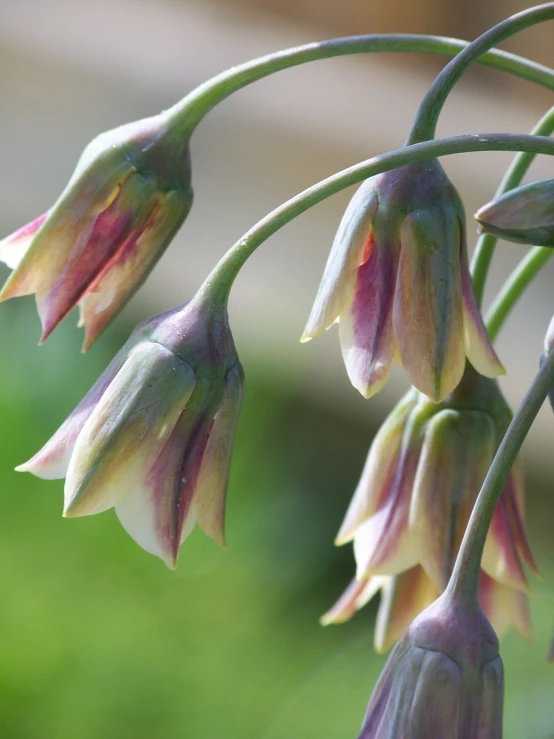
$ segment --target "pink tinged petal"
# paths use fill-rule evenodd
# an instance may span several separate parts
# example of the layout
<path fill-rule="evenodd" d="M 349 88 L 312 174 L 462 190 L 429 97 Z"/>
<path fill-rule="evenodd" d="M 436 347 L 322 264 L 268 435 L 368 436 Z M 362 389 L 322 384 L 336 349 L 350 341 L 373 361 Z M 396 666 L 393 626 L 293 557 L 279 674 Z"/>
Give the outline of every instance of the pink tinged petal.
<path fill-rule="evenodd" d="M 514 464 L 504 488 L 502 495 L 505 501 L 507 515 L 509 519 L 513 537 L 520 557 L 523 561 L 535 574 L 540 574 L 533 555 L 531 549 L 524 523 L 524 489 L 522 472 L 521 467 L 521 460 L 518 458 Z"/>
<path fill-rule="evenodd" d="M 221 545 L 225 547 L 225 536 L 224 531 L 226 499 L 235 431 L 238 423 L 243 394 L 244 374 L 241 366 L 238 365 L 227 373 L 225 380 L 225 389 L 222 404 L 215 416 L 198 476 L 196 493 L 193 506 L 196 519 L 201 529 Z"/>
<path fill-rule="evenodd" d="M 482 559 L 482 567 L 488 574 L 499 582 L 528 594 L 529 587 L 516 542 L 516 535 L 521 533 L 514 530 L 514 520 L 511 500 L 509 496 L 505 496 L 503 492 L 496 506 L 487 537 Z"/>
<path fill-rule="evenodd" d="M 384 584 L 389 579 L 386 575 L 381 577 L 372 577 L 367 580 L 358 580 L 354 579 L 349 585 L 334 605 L 320 618 L 320 623 L 325 626 L 331 624 L 336 624 L 343 623 L 347 621 L 376 595 Z"/>
<path fill-rule="evenodd" d="M 301 339 L 303 342 L 315 337 L 331 326 L 344 309 L 354 281 L 357 269 L 364 260 L 364 252 L 370 238 L 371 222 L 378 205 L 374 190 L 374 181 L 370 178 L 362 184 L 348 205 L 337 231 L 312 310 Z"/>
<path fill-rule="evenodd" d="M 16 269 L 29 248 L 35 236 L 45 220 L 49 212 L 47 212 L 19 229 L 9 236 L 0 241 L 0 261 L 4 262 L 10 269 Z"/>
<path fill-rule="evenodd" d="M 409 418 L 403 438 L 399 461 L 389 486 L 383 489 L 381 499 L 374 514 L 357 528 L 354 539 L 354 552 L 357 565 L 357 578 L 363 579 L 373 575 L 393 575 L 413 567 L 417 562 L 417 554 L 413 548 L 408 523 L 411 494 L 419 460 L 424 426 L 428 416 L 424 410 L 417 414 L 413 413 Z"/>
<path fill-rule="evenodd" d="M 77 304 L 80 299 L 114 255 L 129 238 L 137 238 L 132 209 L 122 206 L 121 196 L 119 192 L 106 209 L 89 222 L 88 238 L 84 241 L 75 242 L 75 247 L 55 283 L 46 290 L 37 291 L 36 298 L 37 308 L 43 328 L 40 344 L 44 342 L 55 328 Z"/>
<path fill-rule="evenodd" d="M 128 342 L 117 354 L 97 381 L 54 435 L 37 454 L 27 462 L 17 467 L 16 471 L 27 471 L 43 479 L 57 479 L 65 477 L 77 438 L 86 422 L 94 410 L 104 393 L 127 359 L 131 346 Z"/>
<path fill-rule="evenodd" d="M 532 641 L 534 637 L 527 596 L 523 593 L 500 583 L 488 576 L 485 572 L 481 571 L 479 578 L 479 601 L 482 609 L 499 637 L 501 637 L 513 626 L 525 640 Z"/>
<path fill-rule="evenodd" d="M 98 215 L 111 205 L 122 184 L 133 171 L 131 164 L 124 158 L 118 158 L 118 163 L 106 171 L 106 165 L 101 161 L 92 164 L 89 173 L 83 173 L 83 181 L 73 178 L 47 216 L 28 249 L 0 293 L 0 300 L 47 291 L 55 285 L 68 266 L 83 250 L 89 239 Z"/>
<path fill-rule="evenodd" d="M 419 561 L 440 592 L 446 588 L 474 503 L 495 453 L 495 425 L 487 414 L 476 411 L 441 410 L 428 422 L 413 490 L 410 513 L 410 525 L 413 543 Z"/>
<path fill-rule="evenodd" d="M 189 403 L 158 456 L 139 485 L 117 500 L 115 506 L 117 515 L 124 528 L 143 549 L 161 558 L 170 569 L 175 568 L 181 543 L 191 531 L 196 520 L 193 503 L 197 490 L 197 482 L 213 422 L 213 399 L 207 398 L 205 390 L 197 385 Z"/>
<path fill-rule="evenodd" d="M 411 622 L 441 594 L 419 565 L 393 577 L 383 578 L 382 594 L 376 621 L 374 643 L 376 653 L 385 653 L 396 641 L 403 637 Z"/>
<path fill-rule="evenodd" d="M 457 386 L 463 374 L 465 363 L 465 351 L 463 343 L 463 310 L 459 259 L 461 234 L 458 218 L 450 208 L 431 211 L 414 212 L 407 216 L 402 227 L 401 248 L 393 315 L 394 335 L 403 366 L 411 383 L 435 402 L 442 400 Z"/>
<path fill-rule="evenodd" d="M 478 733 L 476 739 L 502 739 L 503 700 L 504 692 L 504 672 L 501 658 L 497 657 L 482 668 L 482 686 L 481 709 L 479 720 Z"/>
<path fill-rule="evenodd" d="M 416 403 L 416 398 L 414 392 L 408 392 L 391 413 L 373 440 L 361 477 L 338 534 L 335 543 L 341 545 L 352 540 L 355 534 L 357 527 L 375 513 L 383 495 L 383 491 L 391 486 L 400 456 L 402 441 L 405 425 L 410 414 Z"/>
<path fill-rule="evenodd" d="M 465 352 L 469 361 L 478 372 L 487 377 L 496 377 L 505 373 L 505 369 L 499 359 L 491 343 L 476 300 L 474 289 L 469 270 L 466 244 L 464 239 L 461 244 L 460 251 L 460 264 L 463 301 L 463 327 L 465 346 Z"/>
<path fill-rule="evenodd" d="M 66 476 L 64 516 L 92 515 L 112 507 L 116 502 L 133 494 L 143 486 L 146 476 L 158 457 L 177 422 L 195 386 L 194 372 L 189 366 L 160 344 L 142 342 L 133 349 L 122 368 L 110 384 L 84 425 L 77 439 Z"/>
<path fill-rule="evenodd" d="M 349 300 L 340 315 L 339 334 L 343 358 L 352 385 L 366 398 L 372 397 L 386 384 L 396 352 L 392 323 L 392 314 L 397 267 L 396 244 L 378 243 L 372 239 L 367 260 L 358 268 Z"/>
<path fill-rule="evenodd" d="M 145 280 L 181 226 L 190 208 L 190 201 L 180 193 L 173 192 L 155 197 L 149 216 L 139 230 L 135 230 L 120 246 L 79 300 L 80 312 L 79 325 L 86 328 L 83 351 L 86 351 L 123 308 L 128 301 Z"/>

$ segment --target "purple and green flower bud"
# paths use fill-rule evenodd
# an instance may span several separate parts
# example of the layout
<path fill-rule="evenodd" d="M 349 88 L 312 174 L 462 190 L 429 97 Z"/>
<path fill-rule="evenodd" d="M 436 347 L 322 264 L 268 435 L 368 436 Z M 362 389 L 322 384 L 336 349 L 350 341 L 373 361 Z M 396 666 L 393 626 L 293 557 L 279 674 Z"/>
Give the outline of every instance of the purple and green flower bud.
<path fill-rule="evenodd" d="M 80 324 L 85 327 L 84 351 L 94 342 L 145 280 L 185 220 L 192 203 L 192 196 L 188 140 L 179 140 L 166 113 L 123 126 L 96 137 L 85 149 L 70 181 L 58 200 L 49 211 L 0 242 L 0 257 L 13 271 L 0 293 L 0 301 L 34 293 L 43 330 L 42 342 L 77 304 L 80 310 Z"/>
<path fill-rule="evenodd" d="M 223 545 L 226 496 L 233 441 L 242 399 L 243 375 L 228 324 L 226 311 L 198 295 L 186 305 L 142 322 L 101 377 L 48 443 L 30 461 L 17 468 L 47 479 L 65 477 L 64 516 L 70 517 L 95 514 L 114 507 L 123 526 L 141 547 L 160 558 L 171 568 L 176 565 L 180 545 L 197 522 L 204 532 Z"/>
<path fill-rule="evenodd" d="M 359 483 L 337 537 L 337 545 L 353 541 L 358 579 L 364 581 L 376 577 L 402 575 L 420 566 L 434 588 L 434 595 L 425 585 L 421 586 L 430 601 L 446 588 L 474 503 L 496 451 L 511 420 L 511 413 L 496 382 L 479 374 L 468 364 L 461 382 L 453 393 L 437 405 L 415 390 L 410 391 L 395 408 L 374 439 Z M 509 619 L 523 636 L 529 637 L 531 632 L 525 595 L 529 592 L 525 565 L 536 571 L 523 520 L 524 492 L 520 466 L 517 461 L 509 476 L 495 511 L 487 539 L 482 561 L 483 581 L 480 590 L 484 608 L 501 633 L 504 629 L 493 612 L 501 618 L 498 602 L 506 602 Z M 352 603 L 352 612 L 360 606 Z"/>
<path fill-rule="evenodd" d="M 338 230 L 302 340 L 306 341 L 317 336 L 338 320 L 343 356 L 351 382 L 367 398 L 383 388 L 393 364 L 401 361 L 412 385 L 437 403 L 454 390 L 463 375 L 466 357 L 478 371 L 488 377 L 495 377 L 504 371 L 491 345 L 476 301 L 468 266 L 463 205 L 455 189 L 436 159 L 399 168 L 369 179 L 363 183 L 348 206 Z"/>
<path fill-rule="evenodd" d="M 546 179 L 527 184 L 510 191 L 479 209 L 475 215 L 481 231 L 487 232 L 509 241 L 532 245 L 554 247 L 554 179 Z"/>
<path fill-rule="evenodd" d="M 358 739 L 481 739 L 501 739 L 504 684 L 502 661 L 498 651 L 498 640 L 491 626 L 478 606 L 459 601 L 446 593 L 411 623 L 405 635 L 392 652 L 380 676 L 370 699 Z"/>

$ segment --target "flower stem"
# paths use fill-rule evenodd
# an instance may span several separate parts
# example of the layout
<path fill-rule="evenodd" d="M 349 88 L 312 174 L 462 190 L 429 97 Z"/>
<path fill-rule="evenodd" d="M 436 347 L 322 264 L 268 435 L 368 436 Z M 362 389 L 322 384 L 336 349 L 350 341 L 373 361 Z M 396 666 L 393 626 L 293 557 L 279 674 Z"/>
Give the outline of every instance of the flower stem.
<path fill-rule="evenodd" d="M 209 111 L 234 92 L 273 73 L 309 62 L 341 56 L 371 52 L 402 52 L 439 54 L 453 56 L 468 47 L 468 42 L 456 39 L 426 35 L 406 34 L 380 34 L 345 37 L 312 43 L 270 54 L 229 69 L 200 85 L 167 112 L 169 116 L 174 115 L 175 125 L 183 135 L 189 136 Z M 509 73 L 554 90 L 554 70 L 548 68 L 525 59 L 499 50 L 485 52 L 478 61 L 483 64 Z"/>
<path fill-rule="evenodd" d="M 469 67 L 485 52 L 496 44 L 526 28 L 541 22 L 554 19 L 554 2 L 527 9 L 501 22 L 480 36 L 450 62 L 437 77 L 429 89 L 420 106 L 407 142 L 409 144 L 417 143 L 434 137 L 438 119 L 443 106 L 448 96 L 455 84 Z"/>
<path fill-rule="evenodd" d="M 527 255 L 522 259 L 511 274 L 492 304 L 487 315 L 486 324 L 491 341 L 495 340 L 500 329 L 520 297 L 528 286 L 546 263 L 554 254 L 554 249 L 546 247 L 534 247 L 528 251 Z"/>
<path fill-rule="evenodd" d="M 472 259 L 471 270 L 476 297 L 479 305 L 482 303 L 487 275 L 493 256 L 497 241 L 497 237 L 491 234 L 482 234 L 477 242 Z M 498 188 L 494 198 L 497 199 L 506 192 L 518 186 L 535 158 L 535 154 L 527 152 L 520 152 L 513 160 Z M 550 136 L 554 130 L 554 106 L 543 117 L 531 132 L 532 135 L 543 136 Z M 495 304 L 499 301 L 498 297 Z"/>
<path fill-rule="evenodd" d="M 524 151 L 554 155 L 554 141 L 550 138 L 519 134 L 472 134 L 414 144 L 370 159 L 343 170 L 310 187 L 272 211 L 254 226 L 225 254 L 212 271 L 201 289 L 206 290 L 213 298 L 217 292 L 222 300 L 226 300 L 234 280 L 250 255 L 264 242 L 281 228 L 308 209 L 330 196 L 369 177 L 407 164 L 420 162 L 427 159 L 459 153 L 485 151 Z"/>
<path fill-rule="evenodd" d="M 468 600 L 477 600 L 479 571 L 486 538 L 495 508 L 514 462 L 538 412 L 554 383 L 554 352 L 550 352 L 547 356 L 516 413 L 500 445 L 482 486 L 471 515 L 453 570 L 447 589 L 450 594 L 460 596 Z"/>

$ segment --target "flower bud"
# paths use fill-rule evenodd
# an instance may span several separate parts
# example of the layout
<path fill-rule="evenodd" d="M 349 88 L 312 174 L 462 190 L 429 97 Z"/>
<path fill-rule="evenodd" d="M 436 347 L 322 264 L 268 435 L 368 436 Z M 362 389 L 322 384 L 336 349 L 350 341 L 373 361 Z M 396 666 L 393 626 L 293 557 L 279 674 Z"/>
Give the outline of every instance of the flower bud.
<path fill-rule="evenodd" d="M 478 210 L 475 217 L 479 224 L 480 230 L 491 233 L 506 240 L 519 243 L 554 247 L 554 179 L 546 179 L 527 184 L 509 191 L 497 199 L 485 205 Z"/>
<path fill-rule="evenodd" d="M 49 211 L 0 242 L 0 259 L 14 270 L 0 293 L 0 301 L 34 293 L 43 329 L 41 343 L 77 304 L 80 309 L 80 325 L 86 326 L 84 349 L 88 348 L 119 312 L 144 281 L 175 235 L 189 212 L 192 201 L 188 141 L 180 141 L 171 128 L 169 116 L 163 114 L 123 126 L 98 136 L 86 148 L 69 183 L 55 204 Z"/>
<path fill-rule="evenodd" d="M 477 305 L 469 272 L 465 232 L 465 216 L 460 198 L 438 162 L 432 160 L 404 166 L 369 179 L 362 184 L 349 205 L 340 224 L 302 340 L 313 339 L 338 320 L 343 356 L 351 382 L 366 397 L 372 397 L 387 381 L 391 365 L 400 360 L 412 385 L 436 402 L 442 400 L 456 387 L 463 374 L 466 355 L 478 372 L 493 378 L 504 371 L 491 345 Z"/>
<path fill-rule="evenodd" d="M 226 493 L 233 440 L 242 398 L 243 372 L 235 350 L 225 310 L 198 296 L 184 306 L 146 321 L 140 325 L 92 389 L 47 444 L 28 462 L 18 468 L 44 478 L 66 477 L 64 515 L 70 517 L 94 514 L 113 507 L 127 532 L 147 551 L 160 557 L 172 568 L 176 565 L 179 547 L 196 522 L 210 536 L 224 546 L 224 520 Z"/>
<path fill-rule="evenodd" d="M 489 623 L 479 608 L 454 599 L 446 593 L 412 622 L 406 634 L 393 650 L 371 696 L 358 739 L 482 739 L 501 739 L 504 682 L 502 661 L 498 652 L 498 641 Z"/>

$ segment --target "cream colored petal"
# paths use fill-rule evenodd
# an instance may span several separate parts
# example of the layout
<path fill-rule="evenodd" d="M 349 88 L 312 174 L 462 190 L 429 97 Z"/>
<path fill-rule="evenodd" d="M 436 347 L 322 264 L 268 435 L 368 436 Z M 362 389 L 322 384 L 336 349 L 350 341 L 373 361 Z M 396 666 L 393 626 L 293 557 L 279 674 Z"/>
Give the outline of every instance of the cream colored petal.
<path fill-rule="evenodd" d="M 366 398 L 371 397 L 381 390 L 388 380 L 389 372 L 397 353 L 397 348 L 393 332 L 393 308 L 398 260 L 396 243 L 376 242 L 372 246 L 367 258 L 358 269 L 339 321 L 339 336 L 343 358 L 352 385 Z"/>
<path fill-rule="evenodd" d="M 87 350 L 144 282 L 179 229 L 190 209 L 191 201 L 180 193 L 175 192 L 154 197 L 149 205 L 150 213 L 144 224 L 123 243 L 87 290 L 79 302 L 80 312 L 79 326 L 85 326 L 85 337 L 83 350 Z"/>
<path fill-rule="evenodd" d="M 325 626 L 331 624 L 336 624 L 343 623 L 350 619 L 359 610 L 371 600 L 381 589 L 383 585 L 389 578 L 385 576 L 381 577 L 372 577 L 367 580 L 352 580 L 346 589 L 333 606 L 320 618 L 320 623 Z"/>
<path fill-rule="evenodd" d="M 241 366 L 238 365 L 227 374 L 223 401 L 214 419 L 198 476 L 196 492 L 193 505 L 194 513 L 201 529 L 223 546 L 225 546 L 225 537 L 224 532 L 226 499 L 235 431 L 238 423 L 243 394 L 244 374 Z"/>
<path fill-rule="evenodd" d="M 356 271 L 363 260 L 364 250 L 370 237 L 371 221 L 378 205 L 374 190 L 373 180 L 369 179 L 361 185 L 347 207 L 336 234 L 317 295 L 301 341 L 306 341 L 317 336 L 330 327 L 342 312 L 354 281 Z"/>
<path fill-rule="evenodd" d="M 413 489 L 410 512 L 410 527 L 414 547 L 419 561 L 440 592 L 446 588 L 473 506 L 495 452 L 495 425 L 488 414 L 475 411 L 459 411 L 444 409 L 432 417 L 426 426 L 425 437 Z"/>
<path fill-rule="evenodd" d="M 406 422 L 417 401 L 414 393 L 410 391 L 402 399 L 389 416 L 376 435 L 371 445 L 362 473 L 361 477 L 338 534 L 335 543 L 339 545 L 349 542 L 354 536 L 357 527 L 371 516 L 376 511 L 385 490 L 390 487 L 400 456 L 403 435 Z"/>
<path fill-rule="evenodd" d="M 115 506 L 119 520 L 133 539 L 147 551 L 159 556 L 171 570 L 176 567 L 180 545 L 191 531 L 196 520 L 194 506 L 199 472 L 208 441 L 215 411 L 214 402 L 220 402 L 221 398 L 215 398 L 198 382 L 186 408 L 154 462 L 136 486 L 116 501 Z"/>
<path fill-rule="evenodd" d="M 461 234 L 458 220 L 453 209 L 437 209 L 411 213 L 405 220 L 402 228 L 401 249 L 394 302 L 393 321 L 395 342 L 403 365 L 410 382 L 433 401 L 438 402 L 447 396 L 460 382 L 465 367 L 465 349 L 463 341 L 463 309 L 459 259 Z"/>
<path fill-rule="evenodd" d="M 438 597 L 440 593 L 421 567 L 416 566 L 393 577 L 388 577 L 383 584 L 381 598 L 375 628 L 374 646 L 377 653 L 384 653 L 403 637 L 408 627 L 413 620 Z"/>
<path fill-rule="evenodd" d="M 82 429 L 106 390 L 125 362 L 133 344 L 131 339 L 116 355 L 110 364 L 90 390 L 58 430 L 44 446 L 27 462 L 17 467 L 16 470 L 29 472 L 43 479 L 57 479 L 65 477 L 77 438 Z"/>
<path fill-rule="evenodd" d="M 195 376 L 191 368 L 167 349 L 158 344 L 143 342 L 134 348 L 122 368 L 111 383 L 83 427 L 77 439 L 66 476 L 64 516 L 90 515 L 110 508 L 118 500 L 127 496 L 144 483 L 144 478 L 157 458 L 187 403 L 195 384 Z"/>

